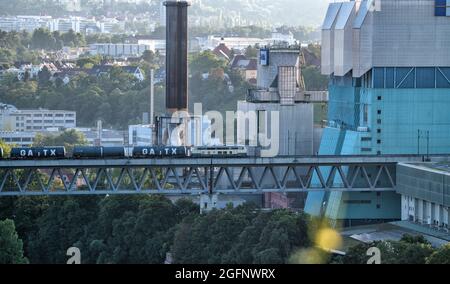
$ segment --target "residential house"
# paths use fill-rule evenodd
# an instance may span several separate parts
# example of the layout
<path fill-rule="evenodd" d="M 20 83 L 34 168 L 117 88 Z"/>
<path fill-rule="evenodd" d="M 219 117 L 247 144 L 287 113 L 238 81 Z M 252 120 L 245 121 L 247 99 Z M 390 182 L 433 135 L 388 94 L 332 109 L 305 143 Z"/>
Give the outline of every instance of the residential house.
<path fill-rule="evenodd" d="M 224 43 L 220 43 L 215 49 L 214 47 L 213 53 L 220 58 L 222 58 L 228 61 L 230 61 L 232 56 L 232 52 Z"/>
<path fill-rule="evenodd" d="M 142 82 L 145 78 L 143 73 L 141 69 L 139 67 L 135 66 L 119 66 L 122 70 L 123 71 L 134 76 L 136 79 Z M 97 65 L 93 67 L 93 68 L 89 70 L 89 74 L 93 76 L 100 76 L 105 74 L 109 74 L 111 70 L 114 66 L 112 65 Z"/>
<path fill-rule="evenodd" d="M 244 55 L 239 54 L 239 55 L 234 56 L 230 63 L 231 69 L 240 71 L 241 73 L 243 78 L 248 82 L 252 84 L 256 84 L 257 74 L 257 59 L 255 58 L 248 58 Z"/>

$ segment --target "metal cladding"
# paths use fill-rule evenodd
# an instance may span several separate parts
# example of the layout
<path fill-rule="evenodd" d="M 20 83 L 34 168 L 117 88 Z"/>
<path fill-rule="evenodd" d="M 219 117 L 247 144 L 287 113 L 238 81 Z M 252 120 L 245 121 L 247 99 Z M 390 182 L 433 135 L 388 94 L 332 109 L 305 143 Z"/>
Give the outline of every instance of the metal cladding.
<path fill-rule="evenodd" d="M 123 147 L 103 147 L 103 157 L 108 158 L 122 158 L 126 157 L 125 148 Z"/>
<path fill-rule="evenodd" d="M 38 147 L 34 148 L 13 148 L 11 151 L 11 158 L 18 159 L 47 159 L 64 158 L 66 153 L 65 148 L 63 147 Z"/>
<path fill-rule="evenodd" d="M 73 152 L 73 157 L 76 158 L 98 158 L 103 156 L 103 147 L 82 147 L 76 146 L 78 147 L 74 147 Z"/>
<path fill-rule="evenodd" d="M 185 1 L 181 1 L 177 2 L 173 1 L 167 1 L 163 3 L 166 7 L 166 109 L 184 110 L 188 108 L 188 65 L 187 67 L 188 46 L 187 11 L 190 4 Z"/>
<path fill-rule="evenodd" d="M 164 157 L 184 157 L 188 156 L 188 148 L 186 147 L 135 147 L 133 150 L 133 157 L 138 158 L 143 158 Z"/>
<path fill-rule="evenodd" d="M 73 157 L 76 158 L 86 158 L 84 159 L 91 158 L 124 158 L 126 157 L 125 152 L 125 148 L 123 147 L 95 147 L 77 146 L 79 147 L 74 147 L 73 153 Z"/>

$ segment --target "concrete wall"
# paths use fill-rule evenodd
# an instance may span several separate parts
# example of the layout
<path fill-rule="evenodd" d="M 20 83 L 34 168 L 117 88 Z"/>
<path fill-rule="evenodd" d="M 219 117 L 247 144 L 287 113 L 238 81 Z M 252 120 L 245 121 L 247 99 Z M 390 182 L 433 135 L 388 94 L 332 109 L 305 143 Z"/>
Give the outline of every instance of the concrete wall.
<path fill-rule="evenodd" d="M 367 9 L 368 1 L 362 1 L 360 7 L 355 6 L 355 14 L 349 17 L 349 23 L 344 26 L 337 26 L 341 19 L 347 16 L 345 5 L 353 5 L 348 3 L 331 3 L 324 21 L 322 38 L 323 42 L 322 49 L 322 73 L 329 75 L 334 73 L 340 76 L 349 69 L 346 65 L 351 63 L 353 71 L 353 77 L 360 77 L 373 67 L 399 67 L 418 66 L 422 67 L 439 66 L 450 66 L 450 54 L 447 49 L 450 44 L 450 17 L 436 17 L 434 14 L 435 0 L 379 0 L 379 9 Z M 338 14 L 335 18 L 336 5 L 341 5 Z M 354 30 L 350 36 L 349 29 Z"/>
<path fill-rule="evenodd" d="M 278 67 L 283 66 L 299 66 L 299 49 L 292 49 L 290 50 L 286 48 L 280 49 L 272 48 L 269 52 L 269 65 L 265 66 L 258 64 L 257 88 L 269 89 L 278 74 Z M 259 55 L 258 56 L 258 62 L 260 62 Z"/>
<path fill-rule="evenodd" d="M 410 166 L 410 165 L 401 164 L 397 166 L 397 192 L 400 194 L 409 196 L 430 202 L 442 205 L 446 207 L 450 207 L 450 172 L 434 170 L 430 168 Z"/>
<path fill-rule="evenodd" d="M 238 111 L 246 112 L 253 111 L 267 111 L 267 113 L 274 111 L 278 111 L 280 120 L 278 125 L 279 135 L 279 155 L 310 155 L 314 154 L 314 132 L 313 109 L 313 104 L 297 104 L 286 106 L 276 103 L 253 103 L 241 101 L 238 104 Z M 239 144 L 245 144 L 245 138 L 241 136 L 241 140 L 238 141 Z M 238 121 L 238 128 L 243 127 L 242 125 L 245 121 Z M 272 138 L 272 132 L 268 130 L 268 138 Z M 256 143 L 256 137 L 251 137 L 251 142 Z M 266 125 L 271 126 L 271 121 L 269 118 Z"/>
<path fill-rule="evenodd" d="M 356 15 L 356 7 L 355 2 L 347 2 L 342 4 L 340 11 L 337 17 L 335 28 L 334 43 L 334 76 L 343 76 L 352 70 L 353 65 L 352 60 L 352 53 L 353 31 L 353 22 Z"/>

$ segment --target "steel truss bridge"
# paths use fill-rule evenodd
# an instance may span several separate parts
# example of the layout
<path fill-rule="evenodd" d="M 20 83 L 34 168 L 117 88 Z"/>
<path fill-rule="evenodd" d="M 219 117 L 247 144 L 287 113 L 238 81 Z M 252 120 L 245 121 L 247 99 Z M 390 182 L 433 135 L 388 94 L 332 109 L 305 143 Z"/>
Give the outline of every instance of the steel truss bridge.
<path fill-rule="evenodd" d="M 394 191 L 396 184 L 396 165 L 400 162 L 423 162 L 423 156 L 316 156 L 312 157 L 256 158 L 218 159 L 203 158 L 197 159 L 121 160 L 72 160 L 68 159 L 56 160 L 0 160 L 0 196 L 70 195 L 143 194 L 187 195 L 206 194 L 259 194 L 267 192 L 347 191 Z M 439 156 L 444 160 L 448 157 Z"/>

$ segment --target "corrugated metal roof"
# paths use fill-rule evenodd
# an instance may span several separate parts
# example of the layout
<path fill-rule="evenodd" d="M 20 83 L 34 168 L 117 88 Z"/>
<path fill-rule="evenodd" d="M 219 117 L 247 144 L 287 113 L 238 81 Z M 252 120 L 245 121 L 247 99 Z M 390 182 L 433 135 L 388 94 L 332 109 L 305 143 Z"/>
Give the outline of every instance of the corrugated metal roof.
<path fill-rule="evenodd" d="M 355 2 L 347 2 L 343 3 L 340 9 L 339 13 L 337 17 L 335 29 L 344 29 L 346 25 L 349 20 L 353 10 L 355 6 Z"/>
<path fill-rule="evenodd" d="M 332 28 L 337 16 L 342 4 L 343 3 L 331 3 L 328 8 L 327 13 L 325 19 L 323 23 L 322 29 L 325 30 L 329 30 Z"/>
<path fill-rule="evenodd" d="M 370 8 L 372 4 L 372 0 L 365 0 L 361 2 L 361 4 L 358 13 L 354 22 L 353 28 L 355 28 L 360 29 L 362 26 Z"/>

